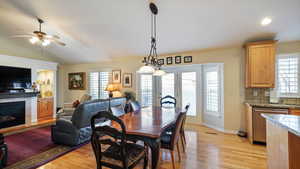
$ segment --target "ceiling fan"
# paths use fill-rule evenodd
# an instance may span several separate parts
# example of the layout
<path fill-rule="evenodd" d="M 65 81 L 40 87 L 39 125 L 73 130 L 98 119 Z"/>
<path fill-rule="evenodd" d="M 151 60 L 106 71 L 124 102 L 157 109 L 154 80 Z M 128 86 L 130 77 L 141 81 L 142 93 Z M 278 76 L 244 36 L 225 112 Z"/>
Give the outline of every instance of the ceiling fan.
<path fill-rule="evenodd" d="M 52 42 L 58 44 L 62 46 L 65 46 L 66 44 L 60 41 L 60 37 L 56 35 L 48 35 L 47 33 L 43 32 L 42 33 L 41 27 L 44 22 L 42 19 L 38 18 L 37 19 L 39 23 L 39 29 L 38 31 L 34 31 L 33 34 L 29 34 L 19 35 L 12 36 L 12 37 L 17 38 L 29 38 L 29 41 L 33 44 L 41 44 L 43 46 L 47 46 L 51 44 Z"/>

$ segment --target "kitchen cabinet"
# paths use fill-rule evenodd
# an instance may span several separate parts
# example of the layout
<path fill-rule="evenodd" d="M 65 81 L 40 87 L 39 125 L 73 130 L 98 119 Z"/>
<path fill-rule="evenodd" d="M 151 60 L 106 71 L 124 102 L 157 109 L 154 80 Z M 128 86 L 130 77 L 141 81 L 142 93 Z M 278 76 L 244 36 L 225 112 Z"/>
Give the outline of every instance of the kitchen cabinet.
<path fill-rule="evenodd" d="M 279 116 L 277 115 L 272 115 L 268 116 L 264 116 L 267 120 L 267 142 L 268 140 L 267 149 L 267 155 L 268 169 L 300 169 L 299 153 L 300 155 L 300 134 L 299 127 L 295 127 L 300 123 L 299 119 L 294 117 L 284 117 L 284 115 Z"/>
<path fill-rule="evenodd" d="M 39 97 L 37 106 L 38 112 L 38 121 L 48 120 L 53 118 L 53 98 L 40 98 Z"/>
<path fill-rule="evenodd" d="M 263 42 L 258 42 L 248 43 L 245 45 L 246 49 L 246 88 L 274 88 L 275 86 L 275 59 L 276 41 L 261 41 Z"/>
<path fill-rule="evenodd" d="M 290 111 L 286 108 L 281 108 L 261 107 L 252 107 L 251 105 L 247 104 L 246 103 L 246 107 L 247 127 L 247 135 L 248 139 L 252 145 L 254 142 L 261 143 L 266 143 L 266 121 L 261 115 L 262 113 L 279 114 L 288 114 L 289 112 Z"/>
<path fill-rule="evenodd" d="M 300 109 L 289 109 L 289 114 L 292 115 L 298 115 L 299 117 L 300 113 Z"/>

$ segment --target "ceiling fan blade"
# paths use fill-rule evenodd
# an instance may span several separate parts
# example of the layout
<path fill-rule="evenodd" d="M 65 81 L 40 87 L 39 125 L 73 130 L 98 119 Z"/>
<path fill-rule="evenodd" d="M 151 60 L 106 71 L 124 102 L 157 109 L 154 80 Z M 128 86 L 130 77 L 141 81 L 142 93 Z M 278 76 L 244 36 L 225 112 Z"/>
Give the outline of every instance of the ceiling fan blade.
<path fill-rule="evenodd" d="M 30 38 L 36 36 L 34 35 L 29 34 L 26 34 L 22 35 L 14 35 L 10 37 L 12 38 Z"/>
<path fill-rule="evenodd" d="M 66 44 L 58 40 L 54 39 L 53 38 L 53 42 L 54 42 L 62 46 L 66 46 Z"/>
<path fill-rule="evenodd" d="M 47 35 L 44 37 L 48 38 L 53 39 L 60 39 L 60 37 L 56 35 Z"/>

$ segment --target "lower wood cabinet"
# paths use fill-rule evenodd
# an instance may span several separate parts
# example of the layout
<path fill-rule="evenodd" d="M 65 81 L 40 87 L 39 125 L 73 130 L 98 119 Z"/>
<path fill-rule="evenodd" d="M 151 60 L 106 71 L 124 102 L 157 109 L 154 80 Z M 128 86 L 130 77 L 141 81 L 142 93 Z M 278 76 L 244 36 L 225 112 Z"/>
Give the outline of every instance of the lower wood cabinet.
<path fill-rule="evenodd" d="M 246 104 L 246 108 L 247 126 L 247 135 L 250 142 L 252 145 L 254 142 L 259 143 L 266 143 L 266 121 L 261 115 L 262 113 L 281 114 L 288 114 L 289 112 L 289 110 L 285 108 L 258 107 L 253 107 L 248 104 Z"/>
<path fill-rule="evenodd" d="M 300 109 L 289 109 L 289 114 L 294 115 L 298 115 L 299 117 L 300 113 Z"/>
<path fill-rule="evenodd" d="M 38 121 L 41 121 L 51 119 L 53 118 L 53 105 L 54 107 L 53 102 L 53 98 L 40 98 L 39 97 L 37 106 L 38 111 L 37 115 Z"/>

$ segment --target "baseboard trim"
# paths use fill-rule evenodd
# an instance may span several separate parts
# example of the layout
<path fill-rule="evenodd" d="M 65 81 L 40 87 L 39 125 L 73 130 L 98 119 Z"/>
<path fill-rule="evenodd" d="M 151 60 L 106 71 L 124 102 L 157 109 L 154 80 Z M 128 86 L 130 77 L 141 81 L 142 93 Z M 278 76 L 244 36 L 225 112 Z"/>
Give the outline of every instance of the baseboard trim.
<path fill-rule="evenodd" d="M 223 128 L 221 128 L 211 125 L 204 123 L 200 123 L 205 126 L 216 130 L 227 134 L 236 134 L 239 132 L 235 130 L 227 130 Z"/>

